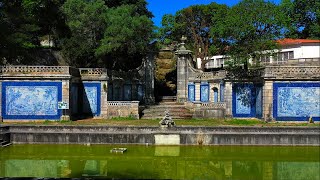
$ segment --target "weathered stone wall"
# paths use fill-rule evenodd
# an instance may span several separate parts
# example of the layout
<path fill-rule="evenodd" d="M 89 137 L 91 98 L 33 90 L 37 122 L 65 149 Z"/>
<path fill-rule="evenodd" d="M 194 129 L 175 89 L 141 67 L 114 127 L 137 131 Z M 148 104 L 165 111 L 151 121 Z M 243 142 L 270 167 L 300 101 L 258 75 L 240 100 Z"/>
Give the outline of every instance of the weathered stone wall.
<path fill-rule="evenodd" d="M 61 66 L 57 67 L 53 66 L 3 66 L 0 68 L 1 88 L 1 116 L 6 119 L 39 119 L 43 120 L 46 119 L 59 120 L 62 116 L 62 111 L 57 109 L 58 101 L 64 101 L 69 103 L 69 80 L 71 79 L 70 68 L 66 66 Z M 68 120 L 70 111 L 63 112 Z"/>
<path fill-rule="evenodd" d="M 109 101 L 108 103 L 107 101 L 108 107 L 107 113 L 108 117 L 108 118 L 117 117 L 129 117 L 137 119 L 139 119 L 139 101 L 118 101 Z"/>
<path fill-rule="evenodd" d="M 316 127 L 174 127 L 170 128 L 150 127 L 99 126 L 10 126 L 11 140 L 12 143 L 16 143 L 31 144 L 35 143 L 86 144 L 139 144 L 155 144 L 159 143 L 162 145 L 166 144 L 187 145 L 305 145 L 320 146 L 320 136 L 319 138 L 320 129 Z M 171 141 L 166 141 L 168 137 Z"/>

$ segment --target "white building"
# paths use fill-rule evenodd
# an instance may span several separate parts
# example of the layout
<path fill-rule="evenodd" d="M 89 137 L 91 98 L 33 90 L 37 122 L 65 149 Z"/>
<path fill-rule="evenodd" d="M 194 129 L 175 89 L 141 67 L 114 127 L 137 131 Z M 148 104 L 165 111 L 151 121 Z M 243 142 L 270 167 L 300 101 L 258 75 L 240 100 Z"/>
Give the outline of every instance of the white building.
<path fill-rule="evenodd" d="M 320 40 L 298 39 L 282 39 L 277 41 L 281 48 L 277 50 L 271 51 L 265 51 L 261 54 L 267 54 L 260 57 L 260 61 L 264 64 L 282 64 L 301 63 L 305 63 L 320 62 Z M 206 69 L 214 68 L 218 68 L 224 65 L 225 61 L 228 57 L 224 55 L 217 55 L 210 57 L 211 61 L 206 64 Z M 197 57 L 197 68 L 201 69 L 201 59 Z M 271 53 L 269 53 L 272 52 L 272 56 Z"/>

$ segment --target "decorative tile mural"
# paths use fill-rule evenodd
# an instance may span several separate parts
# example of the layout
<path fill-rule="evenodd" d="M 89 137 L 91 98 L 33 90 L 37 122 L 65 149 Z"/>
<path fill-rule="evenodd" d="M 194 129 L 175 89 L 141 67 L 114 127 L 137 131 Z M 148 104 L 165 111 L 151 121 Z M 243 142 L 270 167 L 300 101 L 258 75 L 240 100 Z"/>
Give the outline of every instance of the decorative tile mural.
<path fill-rule="evenodd" d="M 62 100 L 62 95 L 61 93 L 62 89 L 61 82 L 2 82 L 2 114 L 3 118 L 8 119 L 60 119 L 61 112 L 58 108 L 58 102 Z"/>
<path fill-rule="evenodd" d="M 209 84 L 201 84 L 200 87 L 200 101 L 203 102 L 208 102 L 209 100 Z"/>
<path fill-rule="evenodd" d="M 251 87 L 249 86 L 245 86 L 240 89 L 241 88 L 237 88 L 235 94 L 236 92 L 236 102 L 235 104 L 236 114 L 251 114 Z"/>
<path fill-rule="evenodd" d="M 273 97 L 274 95 L 273 104 L 273 117 L 277 120 L 308 120 L 309 117 L 312 116 L 314 120 L 320 120 L 320 83 L 273 83 Z"/>
<path fill-rule="evenodd" d="M 188 87 L 188 101 L 192 101 L 191 102 L 195 101 L 195 85 L 193 84 L 189 84 Z"/>
<path fill-rule="evenodd" d="M 232 96 L 232 112 L 234 117 L 258 117 L 258 118 L 262 117 L 262 86 L 261 84 L 241 83 L 235 83 L 234 85 L 233 83 Z"/>
<path fill-rule="evenodd" d="M 84 87 L 83 100 L 83 109 L 84 113 L 89 113 L 93 115 L 100 115 L 100 108 L 101 90 L 101 84 L 99 83 L 83 83 Z"/>

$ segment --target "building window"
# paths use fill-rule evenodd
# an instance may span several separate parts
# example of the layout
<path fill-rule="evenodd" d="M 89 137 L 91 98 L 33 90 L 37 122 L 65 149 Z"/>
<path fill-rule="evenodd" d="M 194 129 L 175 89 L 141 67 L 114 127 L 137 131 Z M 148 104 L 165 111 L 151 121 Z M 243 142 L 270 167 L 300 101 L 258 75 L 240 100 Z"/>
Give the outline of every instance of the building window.
<path fill-rule="evenodd" d="M 216 59 L 217 63 L 217 67 L 222 67 L 224 64 L 224 62 L 226 58 L 218 58 Z"/>
<path fill-rule="evenodd" d="M 281 63 L 289 61 L 287 60 L 290 59 L 294 59 L 294 55 L 293 51 L 289 51 L 285 52 L 282 52 L 278 53 L 275 59 L 277 63 Z"/>
<path fill-rule="evenodd" d="M 267 55 L 261 55 L 260 58 L 260 62 L 267 64 L 271 63 L 270 62 L 270 55 L 266 54 Z"/>

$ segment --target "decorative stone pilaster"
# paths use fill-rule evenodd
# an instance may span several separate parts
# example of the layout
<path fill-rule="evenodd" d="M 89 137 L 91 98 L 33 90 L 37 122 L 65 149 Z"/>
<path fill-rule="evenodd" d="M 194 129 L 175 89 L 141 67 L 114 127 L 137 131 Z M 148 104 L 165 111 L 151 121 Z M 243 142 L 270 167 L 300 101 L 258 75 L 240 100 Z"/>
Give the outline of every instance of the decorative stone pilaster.
<path fill-rule="evenodd" d="M 145 76 L 144 74 L 145 80 L 144 78 L 145 88 L 145 95 L 144 100 L 145 98 L 145 104 L 153 104 L 155 103 L 154 90 L 154 71 L 155 63 L 154 65 L 155 54 L 153 53 L 149 53 L 146 58 L 145 65 L 144 64 L 145 72 Z"/>
<path fill-rule="evenodd" d="M 187 38 L 183 36 L 181 39 L 182 42 L 179 49 L 175 52 L 178 57 L 177 64 L 177 102 L 181 102 L 179 103 L 186 102 L 187 100 L 187 93 L 188 69 L 188 61 L 191 56 L 191 51 L 186 49 L 184 45 Z"/>
<path fill-rule="evenodd" d="M 272 112 L 273 106 L 272 108 L 273 102 L 273 81 L 265 81 L 263 88 L 263 119 L 266 121 L 271 121 L 272 117 L 273 117 Z"/>
<path fill-rule="evenodd" d="M 100 116 L 103 118 L 108 118 L 108 103 L 107 99 L 108 91 L 108 82 L 106 79 L 105 81 L 101 81 L 101 102 L 100 100 L 101 105 L 101 109 Z"/>
<path fill-rule="evenodd" d="M 226 116 L 227 116 L 231 117 L 232 115 L 232 84 L 231 82 L 227 82 L 225 83 L 225 87 L 224 91 L 225 95 L 224 99 L 225 97 L 226 107 Z"/>

